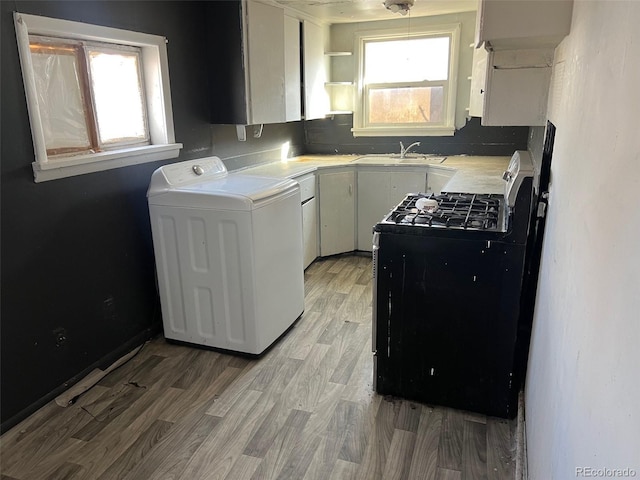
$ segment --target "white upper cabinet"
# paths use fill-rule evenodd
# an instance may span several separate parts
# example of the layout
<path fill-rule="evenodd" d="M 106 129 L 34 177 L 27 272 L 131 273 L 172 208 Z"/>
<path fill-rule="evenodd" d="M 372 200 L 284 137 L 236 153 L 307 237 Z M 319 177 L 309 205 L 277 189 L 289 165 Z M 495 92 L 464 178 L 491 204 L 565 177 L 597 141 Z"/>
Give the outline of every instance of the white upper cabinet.
<path fill-rule="evenodd" d="M 285 93 L 285 46 L 284 35 L 285 29 L 284 18 L 284 9 L 248 0 L 245 18 L 246 26 L 246 38 L 247 46 L 245 58 L 247 62 L 245 73 L 247 78 L 248 94 L 248 124 L 279 123 L 286 120 Z"/>
<path fill-rule="evenodd" d="M 285 15 L 284 20 L 284 57 L 285 79 L 285 122 L 301 120 L 302 105 L 301 98 L 301 77 L 300 60 L 301 56 L 300 45 L 300 30 L 301 22 L 297 18 Z"/>
<path fill-rule="evenodd" d="M 212 63 L 212 123 L 249 125 L 292 121 L 301 119 L 300 58 L 300 21 L 285 15 L 285 9 L 251 0 L 230 0 L 217 2 L 208 2 L 209 41 L 214 45 Z"/>
<path fill-rule="evenodd" d="M 546 124 L 546 112 L 549 86 L 553 62 L 554 50 L 550 48 L 528 49 L 491 51 L 487 53 L 477 52 L 475 57 L 485 57 L 485 61 L 478 59 L 472 74 L 470 101 L 470 116 L 482 116 L 481 124 L 485 126 L 542 126 Z"/>
<path fill-rule="evenodd" d="M 495 0 L 480 0 L 476 23 L 476 46 L 480 46 L 484 42 L 489 48 L 498 49 L 511 49 L 555 47 L 569 32 L 571 24 L 573 0 L 519 0 L 515 1 Z"/>
<path fill-rule="evenodd" d="M 555 47 L 570 31 L 573 0 L 522 0 L 514 1 L 492 0 L 480 0 L 476 26 L 476 38 L 471 83 L 469 115 L 482 117 L 481 124 L 487 126 L 542 126 L 546 124 L 546 109 Z"/>
<path fill-rule="evenodd" d="M 328 43 L 328 32 L 327 28 L 305 20 L 303 24 L 304 75 L 304 94 L 305 119 L 308 120 L 323 118 L 329 113 L 330 107 L 329 97 L 326 91 L 325 86 L 328 71 L 327 60 L 325 56 L 325 48 Z"/>

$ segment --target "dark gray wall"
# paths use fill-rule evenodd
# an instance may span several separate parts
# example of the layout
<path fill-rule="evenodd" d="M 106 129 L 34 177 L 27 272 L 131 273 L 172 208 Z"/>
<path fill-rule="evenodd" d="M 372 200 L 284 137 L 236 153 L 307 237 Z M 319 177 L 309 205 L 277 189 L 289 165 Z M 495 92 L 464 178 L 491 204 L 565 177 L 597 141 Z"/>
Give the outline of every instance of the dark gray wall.
<path fill-rule="evenodd" d="M 321 154 L 328 153 L 353 154 L 398 153 L 400 140 L 407 146 L 416 141 L 420 141 L 421 145 L 412 151 L 421 153 L 447 155 L 465 154 L 472 155 L 512 155 L 516 149 L 527 149 L 528 127 L 482 127 L 478 118 L 471 118 L 465 126 L 450 137 L 362 137 L 354 138 L 350 130 L 352 126 L 352 114 L 340 114 L 330 118 L 305 122 L 306 147 L 307 153 Z"/>
<path fill-rule="evenodd" d="M 168 50 L 176 140 L 185 145 L 177 161 L 216 154 L 224 159 L 230 169 L 279 158 L 281 143 L 291 141 L 294 152 L 302 153 L 304 140 L 302 123 L 265 126 L 261 139 L 254 138 L 250 129 L 247 142 L 237 142 L 235 126 L 210 125 L 212 97 L 210 86 L 221 66 L 202 59 L 213 56 L 206 42 L 205 2 L 172 2 L 160 1 L 100 2 L 54 1 L 44 2 L 1 1 L 1 230 L 1 411 L 3 431 L 64 388 L 63 384 L 95 367 L 107 365 L 161 328 L 146 196 L 150 174 L 165 161 L 34 184 L 31 166 L 34 157 L 12 17 L 12 11 L 48 16 L 162 35 L 169 39 Z M 58 332 L 67 336 L 62 346 L 55 345 Z"/>

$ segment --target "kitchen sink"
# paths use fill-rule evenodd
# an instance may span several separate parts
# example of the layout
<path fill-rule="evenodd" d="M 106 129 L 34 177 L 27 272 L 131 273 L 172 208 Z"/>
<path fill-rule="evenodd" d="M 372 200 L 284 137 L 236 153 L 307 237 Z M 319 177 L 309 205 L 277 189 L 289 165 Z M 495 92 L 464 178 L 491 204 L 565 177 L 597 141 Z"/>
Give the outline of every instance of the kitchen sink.
<path fill-rule="evenodd" d="M 359 157 L 352 161 L 351 163 L 360 164 L 386 165 L 409 164 L 425 165 L 430 164 L 440 164 L 444 162 L 447 157 L 443 156 L 433 156 L 414 154 L 410 154 L 403 158 L 396 154 L 394 155 L 383 155 L 371 155 Z"/>

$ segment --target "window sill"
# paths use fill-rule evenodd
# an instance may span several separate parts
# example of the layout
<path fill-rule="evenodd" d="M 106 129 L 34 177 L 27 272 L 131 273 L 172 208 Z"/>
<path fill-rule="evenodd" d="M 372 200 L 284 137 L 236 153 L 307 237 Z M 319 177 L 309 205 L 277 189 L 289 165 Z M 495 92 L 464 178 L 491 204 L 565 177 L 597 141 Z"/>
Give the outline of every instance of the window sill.
<path fill-rule="evenodd" d="M 420 128 L 376 127 L 371 127 L 369 128 L 352 128 L 351 131 L 354 137 L 378 137 L 383 136 L 387 137 L 392 136 L 453 136 L 455 132 L 455 127 L 442 127 Z"/>
<path fill-rule="evenodd" d="M 32 163 L 34 178 L 36 183 L 101 171 L 122 167 L 169 159 L 178 157 L 179 152 L 183 145 L 179 143 L 172 144 L 150 145 L 103 152 L 56 159 L 41 163 L 36 161 Z"/>

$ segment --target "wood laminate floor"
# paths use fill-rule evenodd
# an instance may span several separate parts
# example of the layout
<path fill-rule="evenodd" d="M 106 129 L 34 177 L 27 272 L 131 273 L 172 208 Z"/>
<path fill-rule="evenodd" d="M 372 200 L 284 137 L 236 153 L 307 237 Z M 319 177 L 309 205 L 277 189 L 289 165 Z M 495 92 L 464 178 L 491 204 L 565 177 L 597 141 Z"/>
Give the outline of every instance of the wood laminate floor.
<path fill-rule="evenodd" d="M 371 317 L 371 259 L 364 256 L 341 256 L 317 261 L 306 271 L 306 312 L 293 328 L 262 359 L 254 360 L 201 349 L 168 344 L 161 337 L 151 341 L 128 363 L 111 373 L 69 407 L 63 409 L 52 402 L 0 437 L 2 480 L 122 479 L 243 480 L 291 479 L 296 480 L 405 480 L 514 479 L 513 422 L 446 408 L 429 406 L 396 398 L 383 398 L 372 391 Z"/>

